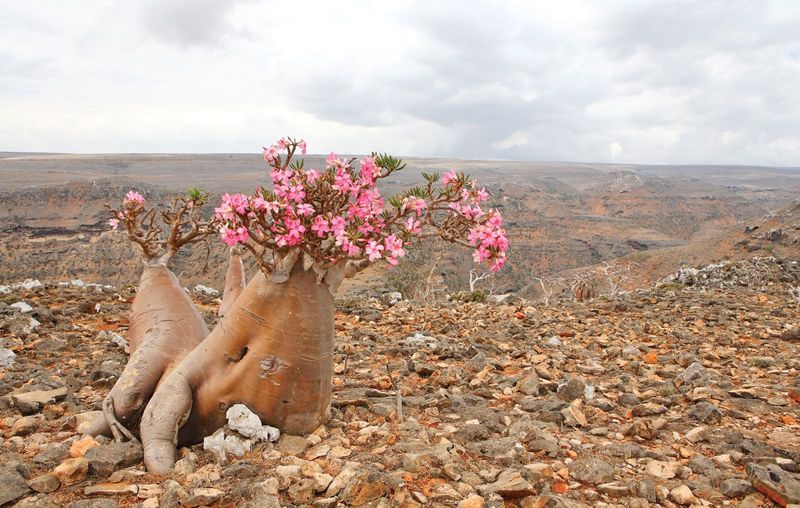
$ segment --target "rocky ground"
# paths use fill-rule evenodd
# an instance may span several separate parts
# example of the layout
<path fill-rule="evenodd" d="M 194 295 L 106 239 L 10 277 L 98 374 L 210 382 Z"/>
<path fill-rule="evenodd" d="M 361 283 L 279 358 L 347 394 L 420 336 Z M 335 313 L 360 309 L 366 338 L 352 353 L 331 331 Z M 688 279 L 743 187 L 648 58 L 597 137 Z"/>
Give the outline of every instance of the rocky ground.
<path fill-rule="evenodd" d="M 527 507 L 764 506 L 800 504 L 800 308 L 786 288 L 798 285 L 799 264 L 785 261 L 769 265 L 769 274 L 756 284 L 740 276 L 748 267 L 722 265 L 704 273 L 676 279 L 650 290 L 625 294 L 616 299 L 542 306 L 469 303 L 422 307 L 403 301 L 390 306 L 376 300 L 347 303 L 336 316 L 337 337 L 333 408 L 330 422 L 307 437 L 287 436 L 222 461 L 200 445 L 180 451 L 181 459 L 172 474 L 157 475 L 144 472 L 139 444 L 119 444 L 75 434 L 74 415 L 98 407 L 125 364 L 126 317 L 134 289 L 72 284 L 8 287 L 0 306 L 0 502 L 19 507 L 207 506 L 518 506 Z M 213 325 L 216 302 L 206 294 L 197 300 Z"/>

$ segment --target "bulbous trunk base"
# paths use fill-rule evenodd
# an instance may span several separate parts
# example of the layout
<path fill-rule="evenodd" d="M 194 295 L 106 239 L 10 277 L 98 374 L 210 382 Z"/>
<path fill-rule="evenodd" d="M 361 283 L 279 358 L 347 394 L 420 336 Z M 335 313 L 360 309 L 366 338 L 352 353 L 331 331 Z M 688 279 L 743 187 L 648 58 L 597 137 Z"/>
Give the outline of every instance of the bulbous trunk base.
<path fill-rule="evenodd" d="M 175 445 L 196 443 L 226 424 L 225 412 L 234 404 L 241 403 L 258 415 L 263 422 L 291 434 L 308 434 L 327 420 L 331 400 L 334 326 L 334 301 L 327 284 L 318 283 L 318 274 L 298 261 L 283 282 L 273 282 L 260 273 L 250 282 L 223 319 L 202 344 L 190 353 L 159 387 L 145 410 L 141 426 L 147 469 L 153 471 L 163 471 L 173 466 Z"/>

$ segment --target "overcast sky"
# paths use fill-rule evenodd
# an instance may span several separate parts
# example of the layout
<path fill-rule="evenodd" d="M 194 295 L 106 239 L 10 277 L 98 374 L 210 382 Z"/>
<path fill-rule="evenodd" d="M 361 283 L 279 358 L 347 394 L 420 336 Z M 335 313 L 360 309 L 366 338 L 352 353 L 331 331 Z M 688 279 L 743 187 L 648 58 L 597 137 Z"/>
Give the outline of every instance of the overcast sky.
<path fill-rule="evenodd" d="M 731 163 L 800 166 L 800 1 L 569 1 L 303 1 L 281 2 L 250 0 L 40 0 L 0 3 L 0 150 L 91 152 L 256 152 L 283 134 L 306 138 L 313 153 L 385 151 L 401 155 L 469 158 L 654 163 Z"/>

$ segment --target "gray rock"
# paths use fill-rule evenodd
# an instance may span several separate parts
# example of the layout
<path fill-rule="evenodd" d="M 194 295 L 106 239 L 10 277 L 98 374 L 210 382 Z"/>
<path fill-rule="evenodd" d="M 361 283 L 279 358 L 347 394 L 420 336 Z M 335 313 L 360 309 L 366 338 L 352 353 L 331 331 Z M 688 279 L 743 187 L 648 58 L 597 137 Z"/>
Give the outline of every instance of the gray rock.
<path fill-rule="evenodd" d="M 43 390 L 20 393 L 15 393 L 10 395 L 12 401 L 19 411 L 25 415 L 33 414 L 40 411 L 46 405 L 51 404 L 66 397 L 68 390 L 65 386 L 51 390 Z"/>
<path fill-rule="evenodd" d="M 652 503 L 656 503 L 657 501 L 656 486 L 654 480 L 647 478 L 640 481 L 637 486 L 638 495 L 643 498 Z"/>
<path fill-rule="evenodd" d="M 784 506 L 791 504 L 800 504 L 800 475 L 795 474 L 782 470 L 779 465 L 770 464 L 766 466 L 762 466 L 755 463 L 749 463 L 746 467 L 746 471 L 749 479 L 755 489 Z"/>
<path fill-rule="evenodd" d="M 164 491 L 162 496 L 161 496 L 159 508 L 176 508 L 182 506 L 182 500 L 187 498 L 188 494 L 179 483 L 173 480 L 166 480 L 162 485 Z"/>
<path fill-rule="evenodd" d="M 614 468 L 608 463 L 596 458 L 577 459 L 569 465 L 570 477 L 587 484 L 598 485 L 612 482 L 614 477 Z"/>
<path fill-rule="evenodd" d="M 0 465 L 0 505 L 14 501 L 31 491 L 24 476 L 25 470 L 20 464 L 8 463 Z"/>
<path fill-rule="evenodd" d="M 646 402 L 648 403 L 639 404 L 633 407 L 632 410 L 633 415 L 637 417 L 653 416 L 662 414 L 667 412 L 668 408 L 662 404 L 658 404 L 650 402 Z"/>
<path fill-rule="evenodd" d="M 516 387 L 520 392 L 526 395 L 536 395 L 540 393 L 540 382 L 538 376 L 534 374 L 532 374 L 522 378 L 517 382 Z"/>
<path fill-rule="evenodd" d="M 11 433 L 12 436 L 26 436 L 36 431 L 44 420 L 43 415 L 36 415 L 32 416 L 24 416 L 16 420 L 12 426 Z"/>
<path fill-rule="evenodd" d="M 66 508 L 117 508 L 117 503 L 110 499 L 86 499 L 72 502 L 67 505 Z"/>
<path fill-rule="evenodd" d="M 708 425 L 714 425 L 720 423 L 724 415 L 720 409 L 712 403 L 705 401 L 701 401 L 690 407 L 686 414 L 690 417 Z"/>
<path fill-rule="evenodd" d="M 715 463 L 711 459 L 696 453 L 688 463 L 689 468 L 695 473 L 711 477 L 717 474 L 717 468 Z"/>
<path fill-rule="evenodd" d="M 706 368 L 699 362 L 694 362 L 687 367 L 684 371 L 674 378 L 674 382 L 677 387 L 686 384 L 695 386 L 706 385 L 710 378 L 710 375 Z"/>
<path fill-rule="evenodd" d="M 586 385 L 583 379 L 578 377 L 574 377 L 567 380 L 567 382 L 559 387 L 557 393 L 558 397 L 567 402 L 572 402 L 572 401 L 583 397 Z"/>
<path fill-rule="evenodd" d="M 44 474 L 33 479 L 28 482 L 30 488 L 39 493 L 49 493 L 58 489 L 60 485 L 60 482 L 58 478 L 51 474 Z"/>
<path fill-rule="evenodd" d="M 59 462 L 66 457 L 69 451 L 69 446 L 65 444 L 59 444 L 55 445 L 49 446 L 33 457 L 32 461 L 36 464 L 42 466 L 51 465 Z"/>
<path fill-rule="evenodd" d="M 47 494 L 38 494 L 38 495 L 26 497 L 12 506 L 12 508 L 59 508 L 59 505 L 57 505 L 52 502 Z"/>
<path fill-rule="evenodd" d="M 14 363 L 16 358 L 16 354 L 12 350 L 5 348 L 0 348 L 0 368 L 5 369 L 9 369 Z"/>
<path fill-rule="evenodd" d="M 237 460 L 224 469 L 221 476 L 228 478 L 252 478 L 257 476 L 262 472 L 262 468 L 252 463 L 245 460 Z"/>
<path fill-rule="evenodd" d="M 520 498 L 529 496 L 535 494 L 537 491 L 523 476 L 520 471 L 510 470 L 502 471 L 495 482 L 482 487 L 478 490 L 484 495 L 492 493 L 497 494 L 505 498 Z"/>
<path fill-rule="evenodd" d="M 310 442 L 305 437 L 285 434 L 282 434 L 277 442 L 277 446 L 280 451 L 285 454 L 299 456 L 310 446 Z"/>
<path fill-rule="evenodd" d="M 309 503 L 314 497 L 314 480 L 307 478 L 303 478 L 298 482 L 291 485 L 288 490 L 289 499 L 296 505 L 304 505 Z"/>
<path fill-rule="evenodd" d="M 720 486 L 720 492 L 725 496 L 729 498 L 738 498 L 743 497 L 753 490 L 752 485 L 749 481 L 741 479 L 732 478 L 722 482 Z"/>
<path fill-rule="evenodd" d="M 85 457 L 89 463 L 90 471 L 99 476 L 103 477 L 108 476 L 115 471 L 119 469 L 136 464 L 142 461 L 143 455 L 141 444 L 134 442 L 115 442 L 110 444 L 98 446 L 90 449 L 86 452 Z"/>

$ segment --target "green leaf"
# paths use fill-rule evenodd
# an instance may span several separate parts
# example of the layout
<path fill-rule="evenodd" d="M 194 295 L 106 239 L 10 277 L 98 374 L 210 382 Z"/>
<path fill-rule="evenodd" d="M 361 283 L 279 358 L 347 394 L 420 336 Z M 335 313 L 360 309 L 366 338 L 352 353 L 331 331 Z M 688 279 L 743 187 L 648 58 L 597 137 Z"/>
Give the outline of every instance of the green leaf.
<path fill-rule="evenodd" d="M 432 174 L 423 172 L 422 175 L 428 183 L 432 183 L 431 184 L 436 182 L 440 179 L 440 175 L 438 173 L 434 173 Z"/>

